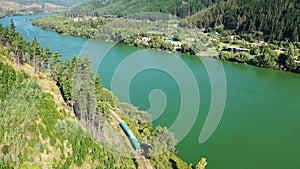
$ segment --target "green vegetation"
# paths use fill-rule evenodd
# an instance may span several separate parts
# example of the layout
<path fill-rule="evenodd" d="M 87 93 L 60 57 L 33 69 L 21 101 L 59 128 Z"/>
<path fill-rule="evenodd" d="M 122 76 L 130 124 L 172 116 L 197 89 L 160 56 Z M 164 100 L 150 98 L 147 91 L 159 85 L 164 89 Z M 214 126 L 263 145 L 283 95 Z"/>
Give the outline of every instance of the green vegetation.
<path fill-rule="evenodd" d="M 41 28 L 48 30 L 53 30 L 62 34 L 67 34 L 80 37 L 97 39 L 117 42 L 133 46 L 174 51 L 190 54 L 197 54 L 202 51 L 205 51 L 209 48 L 204 44 L 207 44 L 209 40 L 202 32 L 196 29 L 193 29 L 178 27 L 179 20 L 159 20 L 155 21 L 145 20 L 141 21 L 133 19 L 111 18 L 110 19 L 104 18 L 91 18 L 87 19 L 81 18 L 73 19 L 60 16 L 54 16 L 50 17 L 40 17 L 33 20 L 33 24 Z"/>
<path fill-rule="evenodd" d="M 97 16 L 95 17 L 103 16 L 126 16 L 132 14 L 140 13 L 145 12 L 158 12 L 176 15 L 176 16 L 180 17 L 184 17 L 192 15 L 196 13 L 207 6 L 211 5 L 213 3 L 219 2 L 219 0 L 206 0 L 202 1 L 196 0 L 188 0 L 184 1 L 178 0 L 165 0 L 163 1 L 157 0 L 107 0 L 103 1 L 97 0 L 92 0 L 92 1 L 76 7 L 73 10 L 66 12 L 66 16 L 74 17 L 91 16 Z"/>
<path fill-rule="evenodd" d="M 275 1 L 270 4 L 258 0 L 245 2 L 233 0 L 223 1 L 213 5 L 193 16 L 189 17 L 185 20 L 178 20 L 167 14 L 156 14 L 147 12 L 140 14 L 132 14 L 131 8 L 138 13 L 143 9 L 149 7 L 145 1 L 141 6 L 142 1 L 137 2 L 129 1 L 134 4 L 127 8 L 122 0 L 118 1 L 92 1 L 76 8 L 63 16 L 40 18 L 33 20 L 33 24 L 47 30 L 53 30 L 60 33 L 89 38 L 118 42 L 133 46 L 174 51 L 195 55 L 204 55 L 217 56 L 211 50 L 215 49 L 219 51 L 219 59 L 242 63 L 246 63 L 257 66 L 295 72 L 299 72 L 299 30 L 299 18 L 297 14 L 299 3 L 293 0 L 285 1 Z M 153 11 L 163 10 L 177 3 L 177 1 L 165 1 L 161 4 L 157 4 L 153 7 Z M 239 48 L 244 48 L 249 49 L 249 53 L 231 53 L 221 50 L 228 47 Z M 127 14 L 124 18 L 102 18 L 96 16 L 106 16 L 104 14 L 123 16 Z M 177 4 L 176 10 L 180 11 L 182 7 Z M 209 37 L 205 36 L 201 31 L 206 31 Z M 192 25 L 199 27 L 199 29 L 194 29 Z M 88 14 L 83 11 L 94 11 Z M 165 10 L 165 12 L 173 14 L 171 11 Z M 188 1 L 186 5 L 195 1 Z M 202 2 L 208 5 L 212 3 L 206 2 Z M 153 5 L 157 1 L 151 1 Z M 147 9 L 142 11 L 152 11 Z M 110 12 L 106 11 L 109 7 Z M 200 31 L 200 28 L 206 28 Z"/>
<path fill-rule="evenodd" d="M 59 52 L 52 52 L 49 48 L 43 49 L 35 37 L 32 42 L 27 42 L 15 29 L 13 19 L 10 26 L 5 28 L 0 25 L 0 38 L 1 42 L 0 57 L 0 84 L 1 90 L 0 105 L 0 124 L 1 128 L 0 135 L 0 167 L 9 168 L 26 168 L 30 167 L 47 168 L 137 168 L 140 164 L 133 158 L 115 155 L 121 152 L 116 145 L 120 143 L 113 137 L 112 132 L 121 133 L 120 129 L 112 121 L 110 114 L 112 109 L 119 113 L 136 135 L 143 147 L 143 154 L 150 159 L 153 168 L 191 168 L 185 163 L 173 154 L 175 142 L 174 135 L 165 128 L 160 126 L 153 128 L 151 122 L 151 116 L 145 112 L 140 111 L 128 103 L 120 103 L 113 94 L 102 86 L 100 77 L 92 74 L 90 70 L 91 66 L 89 58 L 75 57 L 71 60 L 61 61 Z M 64 99 L 64 104 L 59 103 L 54 99 L 60 96 Z M 56 88 L 60 93 L 55 93 L 50 84 L 57 84 Z M 79 120 L 70 115 L 74 112 Z"/>
<path fill-rule="evenodd" d="M 24 15 L 34 14 L 49 13 L 53 13 L 62 12 L 67 8 L 69 8 L 78 5 L 82 3 L 87 2 L 87 0 L 14 0 L 10 1 L 6 0 L 0 0 L 0 18 L 7 16 Z"/>
<path fill-rule="evenodd" d="M 215 5 L 213 5 L 207 9 L 202 11 L 195 15 L 189 18 L 188 17 L 188 21 L 193 24 L 200 28 L 213 28 L 220 27 L 227 30 L 234 30 L 238 33 L 247 33 L 255 35 L 259 39 L 271 42 L 275 40 L 280 41 L 292 41 L 296 42 L 300 40 L 300 15 L 299 17 L 300 9 L 300 4 L 299 0 L 288 0 L 284 1 L 278 0 L 254 0 L 250 1 L 246 0 L 227 0 Z"/>
<path fill-rule="evenodd" d="M 134 159 L 126 158 L 120 158 L 111 153 L 108 146 L 94 139 L 82 126 L 78 121 L 65 112 L 69 110 L 65 108 L 59 108 L 55 102 L 52 94 L 45 91 L 41 85 L 43 75 L 48 71 L 47 67 L 46 54 L 35 39 L 31 44 L 27 43 L 24 48 L 13 47 L 13 44 L 20 44 L 16 41 L 23 41 L 22 36 L 14 30 L 13 20 L 10 27 L 2 28 L 0 35 L 1 43 L 5 47 L 1 47 L 0 76 L 1 97 L 0 100 L 0 123 L 1 127 L 0 134 L 0 160 L 1 168 L 14 168 L 12 167 L 23 168 L 33 167 L 40 168 L 74 168 L 78 167 L 89 168 L 135 168 L 135 164 Z M 32 71 L 40 75 L 33 77 L 23 71 L 23 66 L 26 71 L 31 72 L 26 65 L 27 63 L 35 66 Z M 12 51 L 12 55 L 6 51 L 8 50 Z M 53 68 L 60 65 L 54 64 Z M 51 60 L 55 57 L 51 57 L 47 60 Z M 15 70 L 19 67 L 22 70 Z M 52 81 L 46 80 L 50 83 Z"/>
<path fill-rule="evenodd" d="M 132 159 L 123 158 L 121 159 L 111 153 L 107 152 L 104 144 L 96 141 L 85 131 L 77 120 L 69 118 L 63 111 L 58 112 L 57 107 L 54 102 L 52 95 L 43 91 L 37 79 L 31 77 L 23 71 L 15 71 L 12 67 L 0 61 L 0 67 L 1 77 L 0 82 L 1 90 L 6 92 L 2 95 L 1 102 L 0 115 L 1 119 L 0 144 L 0 159 L 1 167 L 7 168 L 16 167 L 31 167 L 36 166 L 39 168 L 66 168 L 79 166 L 80 167 L 97 168 L 95 167 L 116 168 L 134 168 L 134 163 Z M 108 158 L 111 160 L 106 160 Z"/>
<path fill-rule="evenodd" d="M 19 4 L 26 5 L 38 4 L 42 5 L 46 3 L 53 4 L 53 5 L 57 5 L 65 7 L 72 7 L 86 2 L 89 0 L 11 0 L 11 1 Z M 0 0 L 3 1 L 8 1 L 6 0 Z"/>
<path fill-rule="evenodd" d="M 225 31 L 218 35 L 210 36 L 215 39 L 215 44 L 217 48 L 220 52 L 219 57 L 222 60 L 226 60 L 234 62 L 245 63 L 261 67 L 270 68 L 298 73 L 300 72 L 300 65 L 298 62 L 300 59 L 300 53 L 299 42 L 282 42 L 275 44 L 268 44 L 262 43 L 257 40 L 251 40 L 250 41 L 251 37 L 247 35 L 235 35 L 229 36 L 230 31 Z M 249 50 L 249 52 L 238 52 L 234 53 L 232 51 L 225 49 L 229 47 L 238 49 L 241 48 Z"/>

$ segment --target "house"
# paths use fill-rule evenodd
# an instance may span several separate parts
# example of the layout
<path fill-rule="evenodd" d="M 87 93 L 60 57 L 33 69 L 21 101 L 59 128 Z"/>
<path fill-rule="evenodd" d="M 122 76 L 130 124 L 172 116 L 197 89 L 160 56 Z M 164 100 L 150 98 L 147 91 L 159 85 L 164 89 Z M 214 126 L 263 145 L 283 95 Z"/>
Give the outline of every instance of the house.
<path fill-rule="evenodd" d="M 141 40 L 148 43 L 152 40 L 151 39 L 150 37 L 146 37 L 138 36 L 137 39 Z"/>
<path fill-rule="evenodd" d="M 210 35 L 218 35 L 219 33 L 214 31 L 213 32 L 209 32 Z"/>
<path fill-rule="evenodd" d="M 170 43 L 174 46 L 174 50 L 181 49 L 182 44 L 181 43 L 180 41 L 175 41 L 171 39 L 169 39 L 165 40 L 166 43 Z"/>
<path fill-rule="evenodd" d="M 259 45 L 268 45 L 268 43 L 263 41 L 259 41 Z"/>
<path fill-rule="evenodd" d="M 300 61 L 296 60 L 293 62 L 298 63 L 300 63 Z"/>
<path fill-rule="evenodd" d="M 142 37 L 141 40 L 148 43 L 152 40 L 151 39 L 150 37 Z"/>
<path fill-rule="evenodd" d="M 242 48 L 230 47 L 226 47 L 228 48 L 224 48 L 223 51 L 227 51 L 235 53 L 243 52 L 248 53 L 250 54 L 251 50 L 250 49 Z"/>

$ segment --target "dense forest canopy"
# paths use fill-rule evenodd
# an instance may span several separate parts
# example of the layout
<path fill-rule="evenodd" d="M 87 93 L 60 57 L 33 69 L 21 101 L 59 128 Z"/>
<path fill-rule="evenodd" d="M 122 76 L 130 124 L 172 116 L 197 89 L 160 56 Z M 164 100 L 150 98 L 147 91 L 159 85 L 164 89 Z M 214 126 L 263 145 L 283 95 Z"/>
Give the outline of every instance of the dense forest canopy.
<path fill-rule="evenodd" d="M 242 32 L 253 33 L 257 31 L 265 33 L 264 34 L 265 39 L 270 41 L 275 40 L 279 40 L 300 41 L 300 0 L 250 0 L 252 1 L 244 0 L 228 0 L 212 6 L 207 9 L 202 11 L 195 15 L 189 18 L 189 22 L 201 28 L 216 27 L 223 27 L 230 30 L 235 30 L 238 32 Z"/>
<path fill-rule="evenodd" d="M 202 9 L 212 4 L 212 3 L 216 3 L 220 1 L 220 0 L 165 0 L 164 1 L 158 0 L 107 0 L 103 1 L 99 0 L 93 0 L 89 2 L 74 8 L 72 11 L 67 13 L 67 15 L 72 16 L 86 16 L 84 15 L 94 16 L 111 15 L 124 16 L 137 13 L 146 12 L 159 12 L 171 14 L 180 17 L 184 17 L 192 15 L 196 13 Z"/>

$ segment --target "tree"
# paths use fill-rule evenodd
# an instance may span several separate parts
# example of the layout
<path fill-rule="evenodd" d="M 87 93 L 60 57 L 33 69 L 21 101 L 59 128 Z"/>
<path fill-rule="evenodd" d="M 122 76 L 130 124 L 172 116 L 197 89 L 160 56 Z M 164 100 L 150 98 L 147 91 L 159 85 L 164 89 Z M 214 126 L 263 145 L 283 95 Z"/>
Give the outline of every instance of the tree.
<path fill-rule="evenodd" d="M 49 73 L 50 73 L 51 68 L 50 70 L 50 64 L 52 57 L 52 52 L 49 47 L 45 47 L 47 48 L 44 50 L 44 63 L 46 66 Z"/>
<path fill-rule="evenodd" d="M 295 61 L 294 63 L 295 57 L 295 48 L 293 44 L 291 43 L 290 42 L 286 53 L 286 65 L 287 69 L 291 71 L 293 68 L 294 70 L 295 65 Z"/>
<path fill-rule="evenodd" d="M 61 58 L 62 55 L 58 52 L 55 52 L 50 59 L 49 64 L 50 71 L 52 78 L 57 80 L 59 80 L 55 78 L 58 78 L 59 68 L 60 63 L 62 63 Z"/>
<path fill-rule="evenodd" d="M 33 63 L 34 69 L 34 73 L 37 73 L 35 72 L 40 71 L 41 66 L 42 50 L 42 49 L 39 43 L 36 38 L 35 36 L 31 44 L 28 49 L 30 61 Z"/>
<path fill-rule="evenodd" d="M 274 51 L 267 47 L 265 47 L 264 49 L 263 47 L 263 51 L 262 54 L 256 57 L 258 66 L 273 68 L 276 68 L 278 63 L 276 62 L 278 59 L 278 55 L 276 51 Z"/>
<path fill-rule="evenodd" d="M 222 51 L 219 56 L 221 60 L 229 60 L 233 58 L 234 57 L 233 53 L 226 51 Z"/>
<path fill-rule="evenodd" d="M 26 47 L 27 43 L 24 39 L 20 34 L 16 34 L 16 36 L 14 40 L 13 40 L 11 45 L 10 46 L 10 51 L 12 51 L 14 55 L 15 60 L 18 65 L 23 64 L 25 60 L 24 55 L 25 57 L 25 52 L 27 51 Z"/>
<path fill-rule="evenodd" d="M 247 63 L 250 59 L 250 54 L 248 53 L 242 52 L 238 52 L 240 53 L 235 54 L 235 60 L 238 62 L 243 63 Z"/>
<path fill-rule="evenodd" d="M 208 161 L 207 163 L 206 158 L 201 158 L 201 160 L 199 161 L 195 167 L 195 169 L 205 169 L 206 165 L 207 167 Z"/>

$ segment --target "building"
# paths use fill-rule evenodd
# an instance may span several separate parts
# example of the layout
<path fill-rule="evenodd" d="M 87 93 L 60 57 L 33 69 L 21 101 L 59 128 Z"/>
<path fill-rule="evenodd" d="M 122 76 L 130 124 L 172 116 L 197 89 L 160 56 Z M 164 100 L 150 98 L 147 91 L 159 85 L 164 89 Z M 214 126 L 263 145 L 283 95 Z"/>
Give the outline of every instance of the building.
<path fill-rule="evenodd" d="M 250 54 L 251 50 L 250 49 L 242 48 L 228 47 L 226 48 L 224 48 L 223 51 L 227 51 L 235 53 L 243 52 L 248 53 Z"/>
<path fill-rule="evenodd" d="M 293 62 L 300 64 L 300 61 L 296 60 Z"/>
<path fill-rule="evenodd" d="M 138 36 L 138 39 L 148 43 L 152 40 L 151 39 L 150 37 L 146 37 Z"/>
<path fill-rule="evenodd" d="M 171 39 L 169 39 L 165 40 L 166 43 L 170 43 L 174 46 L 174 50 L 182 49 L 181 48 L 182 45 L 180 41 L 175 41 Z"/>

